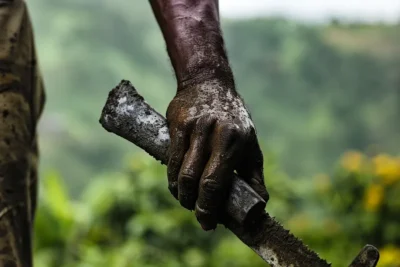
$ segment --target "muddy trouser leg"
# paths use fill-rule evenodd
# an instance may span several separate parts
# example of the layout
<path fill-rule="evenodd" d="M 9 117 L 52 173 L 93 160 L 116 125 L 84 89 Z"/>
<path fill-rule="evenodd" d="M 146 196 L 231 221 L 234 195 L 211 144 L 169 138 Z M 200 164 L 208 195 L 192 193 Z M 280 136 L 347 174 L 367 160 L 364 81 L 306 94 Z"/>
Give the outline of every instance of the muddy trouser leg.
<path fill-rule="evenodd" d="M 31 237 L 34 208 L 36 201 L 36 180 L 31 179 L 36 177 L 36 158 L 33 150 L 34 146 L 29 130 L 30 118 L 29 106 L 22 95 L 17 92 L 10 91 L 0 92 L 0 267 L 7 267 L 16 266 L 21 267 L 32 266 L 32 250 L 31 245 L 32 241 Z"/>
<path fill-rule="evenodd" d="M 0 267 L 32 267 L 32 240 L 33 220 L 36 206 L 37 184 L 37 169 L 38 153 L 36 137 L 36 124 L 40 116 L 44 103 L 44 90 L 37 63 L 32 27 L 25 2 L 21 0 L 0 0 Z"/>

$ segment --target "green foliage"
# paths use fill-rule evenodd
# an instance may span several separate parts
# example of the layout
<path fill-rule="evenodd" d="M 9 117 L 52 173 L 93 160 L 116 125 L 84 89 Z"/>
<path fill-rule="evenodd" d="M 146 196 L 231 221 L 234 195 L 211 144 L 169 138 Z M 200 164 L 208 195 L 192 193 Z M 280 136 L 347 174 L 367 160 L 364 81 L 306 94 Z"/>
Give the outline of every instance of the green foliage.
<path fill-rule="evenodd" d="M 181 208 L 179 203 L 169 194 L 164 176 L 165 169 L 148 156 L 143 158 L 130 160 L 125 172 L 97 177 L 83 193 L 81 199 L 72 205 L 65 192 L 59 177 L 51 173 L 45 176 L 42 196 L 35 227 L 37 233 L 35 243 L 37 266 L 148 266 L 247 266 L 248 261 L 254 262 L 258 266 L 262 266 L 261 262 L 251 250 L 244 248 L 242 244 L 227 234 L 224 228 L 212 233 L 204 233 L 195 219 L 194 214 Z"/>
<path fill-rule="evenodd" d="M 214 232 L 206 232 L 202 231 L 193 213 L 182 208 L 168 191 L 165 177 L 165 168 L 144 153 L 127 160 L 124 171 L 119 173 L 109 173 L 95 179 L 85 190 L 79 200 L 71 201 L 59 176 L 54 173 L 47 174 L 44 178 L 39 208 L 36 221 L 35 258 L 38 267 L 50 266 L 171 266 L 175 267 L 186 266 L 225 267 L 265 266 L 257 255 L 221 226 Z M 333 177 L 321 173 L 313 179 L 299 179 L 293 180 L 278 170 L 269 158 L 266 159 L 266 175 L 271 186 L 271 201 L 268 205 L 268 211 L 308 245 L 337 266 L 346 266 L 366 243 L 376 246 L 382 250 L 382 263 L 379 267 L 395 267 L 396 261 L 391 259 L 400 253 L 400 237 L 398 231 L 399 206 L 398 195 L 400 184 L 400 159 L 384 155 L 369 158 L 359 153 L 350 152 L 344 155 Z"/>

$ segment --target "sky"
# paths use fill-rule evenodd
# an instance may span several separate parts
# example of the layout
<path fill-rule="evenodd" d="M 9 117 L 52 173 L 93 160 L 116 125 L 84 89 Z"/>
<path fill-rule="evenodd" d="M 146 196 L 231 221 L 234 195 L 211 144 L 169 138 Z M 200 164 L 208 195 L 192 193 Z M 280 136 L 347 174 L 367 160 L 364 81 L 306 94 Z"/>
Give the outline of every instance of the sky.
<path fill-rule="evenodd" d="M 247 17 L 267 15 L 276 15 L 288 17 L 299 20 L 308 21 L 326 21 L 333 17 L 341 18 L 345 20 L 373 22 L 382 21 L 380 22 L 395 23 L 400 21 L 400 0 L 219 0 L 220 4 L 220 11 L 223 17 Z"/>

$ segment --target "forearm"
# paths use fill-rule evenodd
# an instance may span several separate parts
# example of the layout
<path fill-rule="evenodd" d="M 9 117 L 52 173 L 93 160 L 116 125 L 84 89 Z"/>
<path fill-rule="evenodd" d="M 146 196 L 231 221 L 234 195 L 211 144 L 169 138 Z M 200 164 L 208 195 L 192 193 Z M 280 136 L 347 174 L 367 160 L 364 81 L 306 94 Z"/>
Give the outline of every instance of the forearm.
<path fill-rule="evenodd" d="M 199 80 L 218 78 L 233 84 L 233 75 L 228 60 L 220 25 L 218 4 L 218 0 L 150 0 L 155 16 L 163 34 L 167 46 L 167 50 L 173 66 L 178 83 L 178 90 Z"/>

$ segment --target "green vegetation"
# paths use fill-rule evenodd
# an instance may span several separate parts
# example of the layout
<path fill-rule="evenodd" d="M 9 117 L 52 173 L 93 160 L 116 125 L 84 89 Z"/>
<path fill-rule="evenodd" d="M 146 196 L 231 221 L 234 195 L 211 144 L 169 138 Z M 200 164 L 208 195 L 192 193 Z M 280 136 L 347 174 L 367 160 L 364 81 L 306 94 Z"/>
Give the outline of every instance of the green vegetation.
<path fill-rule="evenodd" d="M 125 160 L 125 168 L 117 173 L 104 173 L 94 179 L 84 191 L 79 199 L 73 200 L 68 196 L 60 176 L 55 173 L 49 173 L 44 177 L 39 210 L 36 220 L 35 259 L 37 267 L 75 266 L 79 267 L 100 266 L 118 267 L 139 266 L 147 267 L 160 266 L 183 267 L 229 267 L 266 266 L 263 262 L 248 248 L 221 226 L 213 232 L 203 232 L 191 212 L 182 209 L 168 191 L 165 176 L 165 168 L 144 153 Z M 383 154 L 372 158 L 357 152 L 349 152 L 344 155 L 332 176 L 321 174 L 313 178 L 292 180 L 267 158 L 266 169 L 272 199 L 268 205 L 268 210 L 289 229 L 323 257 L 328 259 L 338 266 L 346 266 L 366 243 L 373 244 L 381 250 L 381 267 L 398 267 L 400 236 L 398 230 L 398 219 L 400 215 L 400 202 L 398 196 L 400 188 L 400 159 Z"/>
<path fill-rule="evenodd" d="M 191 213 L 181 208 L 169 194 L 166 185 L 165 168 L 122 139 L 103 130 L 97 121 L 109 91 L 122 79 L 129 79 L 152 106 L 163 113 L 174 94 L 176 86 L 161 34 L 146 1 L 106 0 L 65 1 L 39 0 L 29 4 L 35 30 L 37 47 L 47 89 L 47 105 L 40 127 L 41 163 L 41 198 L 36 223 L 35 258 L 38 267 L 65 266 L 172 266 L 233 266 L 263 266 L 258 257 L 222 228 L 210 234 L 202 232 Z M 266 156 L 266 178 L 271 197 L 267 210 L 317 251 L 340 267 L 346 265 L 364 244 L 371 243 L 382 249 L 382 267 L 396 266 L 383 263 L 400 257 L 400 239 L 398 229 L 400 163 L 399 159 L 400 139 L 400 50 L 399 25 L 304 25 L 280 19 L 258 19 L 254 20 L 224 20 L 223 27 L 228 50 L 238 87 L 252 112 Z M 363 152 L 345 154 L 339 167 L 335 162 L 349 149 Z"/>

